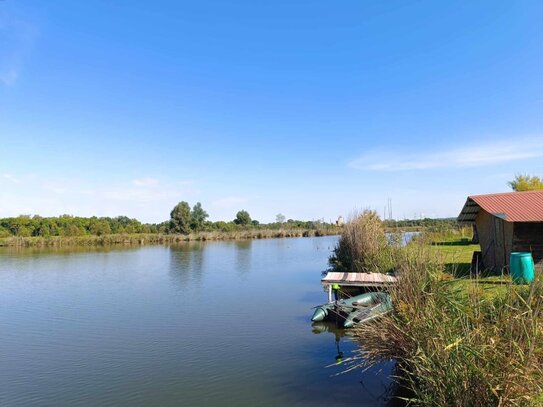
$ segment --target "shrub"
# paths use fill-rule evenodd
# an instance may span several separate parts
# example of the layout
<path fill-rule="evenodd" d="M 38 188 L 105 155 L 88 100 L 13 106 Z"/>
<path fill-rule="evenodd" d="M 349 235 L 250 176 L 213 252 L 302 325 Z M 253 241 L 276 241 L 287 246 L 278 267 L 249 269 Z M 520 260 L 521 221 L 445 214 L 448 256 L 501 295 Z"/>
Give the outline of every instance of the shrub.
<path fill-rule="evenodd" d="M 355 213 L 351 218 L 344 226 L 339 240 L 329 260 L 329 271 L 350 272 L 387 272 L 393 269 L 393 258 L 392 254 L 394 247 L 390 245 L 385 234 L 383 224 L 375 211 L 364 210 L 361 214 Z"/>

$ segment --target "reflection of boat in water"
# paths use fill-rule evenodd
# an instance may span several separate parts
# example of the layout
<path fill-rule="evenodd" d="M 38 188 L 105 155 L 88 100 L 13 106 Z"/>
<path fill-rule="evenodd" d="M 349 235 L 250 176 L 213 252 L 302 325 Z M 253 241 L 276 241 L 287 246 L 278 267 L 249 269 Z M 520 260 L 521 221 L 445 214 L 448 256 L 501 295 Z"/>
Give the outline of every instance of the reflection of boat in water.
<path fill-rule="evenodd" d="M 335 338 L 336 354 L 334 358 L 337 365 L 343 361 L 344 353 L 340 348 L 341 339 L 347 335 L 346 331 L 338 328 L 336 324 L 332 322 L 316 322 L 312 324 L 312 332 L 315 334 L 319 334 L 328 333 L 333 334 Z"/>
<path fill-rule="evenodd" d="M 315 322 L 311 325 L 313 334 L 323 334 L 328 333 L 333 334 L 341 338 L 342 337 L 347 336 L 347 331 L 338 328 L 337 324 L 333 322 L 328 321 L 326 322 Z"/>
<path fill-rule="evenodd" d="M 311 329 L 314 334 L 324 337 L 322 352 L 326 360 L 330 360 L 330 364 L 325 367 L 338 369 L 334 376 L 349 372 L 357 365 L 360 360 L 356 358 L 358 354 L 354 351 L 360 346 L 352 330 L 344 329 L 335 322 L 331 321 L 324 321 L 322 322 L 312 322 Z M 381 406 L 394 407 L 392 406 L 405 407 L 404 402 L 398 402 L 397 397 L 406 395 L 397 391 L 395 382 L 390 379 L 394 373 L 395 361 L 383 363 L 360 376 L 357 373 L 353 382 L 357 382 L 361 385 L 360 392 L 361 396 L 357 404 L 360 404 L 360 400 L 364 400 L 364 405 Z"/>
<path fill-rule="evenodd" d="M 364 323 L 375 319 L 389 312 L 392 308 L 392 306 L 389 294 L 382 292 L 370 292 L 322 305 L 316 307 L 312 319 L 313 322 L 326 321 L 331 321 L 342 322 L 343 328 L 348 328 L 360 323 Z"/>

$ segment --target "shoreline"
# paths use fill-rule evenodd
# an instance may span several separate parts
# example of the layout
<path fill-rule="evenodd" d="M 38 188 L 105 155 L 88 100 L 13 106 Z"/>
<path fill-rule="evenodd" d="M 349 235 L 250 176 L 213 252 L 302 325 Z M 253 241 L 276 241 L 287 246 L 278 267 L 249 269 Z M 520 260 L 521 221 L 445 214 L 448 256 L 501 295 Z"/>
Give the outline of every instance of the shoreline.
<path fill-rule="evenodd" d="M 197 241 L 255 240 L 262 239 L 329 236 L 340 235 L 341 229 L 326 229 L 308 230 L 304 229 L 252 230 L 229 232 L 204 232 L 192 233 L 187 235 L 177 234 L 144 233 L 138 234 L 111 234 L 99 236 L 93 235 L 74 236 L 28 237 L 19 237 L 15 236 L 0 238 L 0 247 L 66 247 L 89 246 L 119 246 L 152 245 Z"/>

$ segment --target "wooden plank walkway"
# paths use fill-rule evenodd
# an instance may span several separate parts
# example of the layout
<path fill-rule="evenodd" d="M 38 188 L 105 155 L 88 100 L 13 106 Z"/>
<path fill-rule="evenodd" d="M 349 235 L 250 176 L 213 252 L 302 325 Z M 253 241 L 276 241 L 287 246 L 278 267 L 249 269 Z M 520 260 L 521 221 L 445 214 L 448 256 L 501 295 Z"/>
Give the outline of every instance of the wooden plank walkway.
<path fill-rule="evenodd" d="M 321 279 L 321 283 L 324 285 L 338 284 L 344 286 L 369 287 L 379 287 L 393 284 L 397 282 L 397 277 L 379 273 L 351 273 L 329 272 L 325 277 Z"/>

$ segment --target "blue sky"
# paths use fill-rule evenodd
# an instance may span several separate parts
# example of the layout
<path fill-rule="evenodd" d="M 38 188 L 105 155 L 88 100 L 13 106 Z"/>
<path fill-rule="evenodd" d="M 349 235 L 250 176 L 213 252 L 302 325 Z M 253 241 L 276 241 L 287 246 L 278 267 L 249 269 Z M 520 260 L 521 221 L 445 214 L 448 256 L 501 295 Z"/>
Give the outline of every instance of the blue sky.
<path fill-rule="evenodd" d="M 213 220 L 230 219 L 242 208 L 261 221 L 273 221 L 278 212 L 289 218 L 333 220 L 356 209 L 373 208 L 381 213 L 390 197 L 395 218 L 456 216 L 468 194 L 508 191 L 507 183 L 516 173 L 543 174 L 543 2 L 457 1 L 271 1 L 47 1 L 3 0 L 0 6 L 0 217 L 22 214 L 104 216 L 126 215 L 150 222 L 166 220 L 177 201 L 201 202 Z"/>

